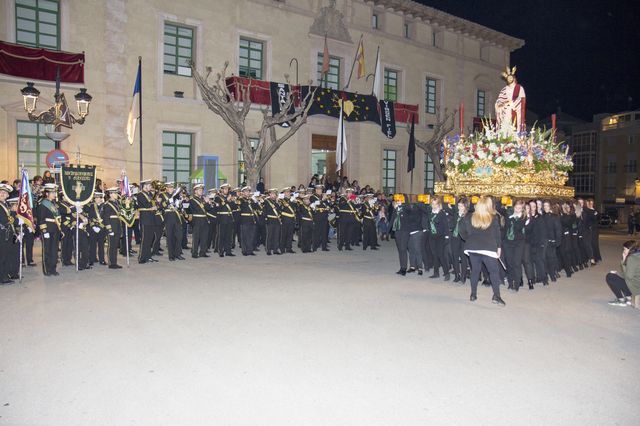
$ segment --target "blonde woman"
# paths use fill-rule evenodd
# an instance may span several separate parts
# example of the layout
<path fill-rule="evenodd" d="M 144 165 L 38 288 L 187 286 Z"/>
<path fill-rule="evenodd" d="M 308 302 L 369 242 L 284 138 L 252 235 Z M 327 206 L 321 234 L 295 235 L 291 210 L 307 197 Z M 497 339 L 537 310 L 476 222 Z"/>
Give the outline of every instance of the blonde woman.
<path fill-rule="evenodd" d="M 492 198 L 483 195 L 476 204 L 474 213 L 466 216 L 459 229 L 460 235 L 465 240 L 465 254 L 469 255 L 471 267 L 471 291 L 470 300 L 473 302 L 477 300 L 477 287 L 483 263 L 488 270 L 493 291 L 492 302 L 501 306 L 505 306 L 505 302 L 500 298 L 500 270 L 499 260 L 501 253 L 501 233 Z"/>

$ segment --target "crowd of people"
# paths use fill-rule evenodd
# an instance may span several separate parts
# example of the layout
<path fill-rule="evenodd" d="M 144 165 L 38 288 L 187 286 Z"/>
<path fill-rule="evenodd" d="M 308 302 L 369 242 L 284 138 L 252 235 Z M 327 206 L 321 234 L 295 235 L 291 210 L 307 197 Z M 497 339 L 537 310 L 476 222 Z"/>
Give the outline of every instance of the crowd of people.
<path fill-rule="evenodd" d="M 19 246 L 23 247 L 22 257 L 24 266 L 34 266 L 33 249 L 35 239 L 42 240 L 42 268 L 45 276 L 57 276 L 59 262 L 64 266 L 76 265 L 78 270 L 91 269 L 96 263 L 112 269 L 121 269 L 119 257 L 136 255 L 138 264 L 153 263 L 166 251 L 169 261 L 184 260 L 184 250 L 190 249 L 191 258 L 205 258 L 215 253 L 221 257 L 235 256 L 234 249 L 239 247 L 243 256 L 254 256 L 261 246 L 268 256 L 295 253 L 294 242 L 302 253 L 329 250 L 329 238 L 337 236 L 337 250 L 352 251 L 354 246 L 375 250 L 379 247 L 378 230 L 383 239 L 389 239 L 386 225 L 388 201 L 381 193 L 375 193 L 367 186 L 363 188 L 345 178 L 339 181 L 336 192 L 333 185 L 328 189 L 314 176 L 308 186 L 277 188 L 255 191 L 248 186 L 233 189 L 226 183 L 217 188 L 206 191 L 202 184 L 193 185 L 190 192 L 184 187 L 171 182 L 145 180 L 124 190 L 120 180 L 115 186 L 107 188 L 98 179 L 93 201 L 77 208 L 66 200 L 58 186 L 48 177 L 35 176 L 31 183 L 31 190 L 34 200 L 33 214 L 35 227 L 31 228 L 15 215 L 21 181 L 3 183 L 0 189 L 1 214 L 0 219 L 4 238 L 0 238 L 0 283 L 9 284 L 19 276 L 21 254 Z"/>
<path fill-rule="evenodd" d="M 602 260 L 599 247 L 598 213 L 594 208 L 592 199 L 585 200 L 581 199 L 560 201 L 542 200 L 514 200 L 511 206 L 505 206 L 491 196 L 482 196 L 474 206 L 467 197 L 459 197 L 454 205 L 444 204 L 440 197 L 431 197 L 429 204 L 405 202 L 400 198 L 393 201 L 390 221 L 399 255 L 400 268 L 397 273 L 403 275 L 433 270 L 431 278 L 439 278 L 441 273 L 444 280 L 449 281 L 454 276 L 453 282 L 464 284 L 470 277 L 471 287 L 471 301 L 477 300 L 476 290 L 481 274 L 484 278 L 483 284 L 493 286 L 493 302 L 502 305 L 506 304 L 500 295 L 500 285 L 505 281 L 509 290 L 516 292 L 526 284 L 529 290 L 533 290 L 536 284 L 548 285 L 557 280 L 563 271 L 569 279 L 575 273 L 596 264 Z"/>
<path fill-rule="evenodd" d="M 201 183 L 190 189 L 170 182 L 145 180 L 124 191 L 120 181 L 107 189 L 99 179 L 93 200 L 76 211 L 76 207 L 65 200 L 53 177 L 49 174 L 32 180 L 31 191 L 35 203 L 33 213 L 35 225 L 33 230 L 16 217 L 16 209 L 21 181 L 0 184 L 0 283 L 9 284 L 18 278 L 21 258 L 24 266 L 36 266 L 33 256 L 34 241 L 42 240 L 42 269 L 45 276 L 59 276 L 58 265 L 71 266 L 77 261 L 78 270 L 90 269 L 97 264 L 120 270 L 123 256 L 132 257 L 140 264 L 153 263 L 166 252 L 169 261 L 184 260 L 185 249 L 194 258 L 235 256 L 236 246 L 244 256 L 254 256 L 262 248 L 267 255 L 295 254 L 294 243 L 302 253 L 329 250 L 329 242 L 335 235 L 338 250 L 350 251 L 356 246 L 377 251 L 381 240 L 394 239 L 399 255 L 399 275 L 432 273 L 429 277 L 462 284 L 470 280 L 472 301 L 476 300 L 478 282 L 493 288 L 493 302 L 504 305 L 499 289 L 502 284 L 515 293 L 526 285 L 531 291 L 539 284 L 546 286 L 557 280 L 562 272 L 568 277 L 601 261 L 598 230 L 598 214 L 591 200 L 515 200 L 507 207 L 494 197 L 479 197 L 475 203 L 461 196 L 452 204 L 444 203 L 440 197 L 431 196 L 429 202 L 410 202 L 409 198 L 383 194 L 344 178 L 329 183 L 324 177 L 313 176 L 308 185 L 266 189 L 261 181 L 256 190 L 247 186 L 233 189 L 227 184 L 206 191 Z M 640 247 L 630 242 L 625 247 L 622 274 L 607 275 L 607 282 L 617 298 L 611 304 L 628 304 L 632 291 L 624 285 L 624 276 L 640 268 L 625 268 L 629 253 L 635 256 Z"/>

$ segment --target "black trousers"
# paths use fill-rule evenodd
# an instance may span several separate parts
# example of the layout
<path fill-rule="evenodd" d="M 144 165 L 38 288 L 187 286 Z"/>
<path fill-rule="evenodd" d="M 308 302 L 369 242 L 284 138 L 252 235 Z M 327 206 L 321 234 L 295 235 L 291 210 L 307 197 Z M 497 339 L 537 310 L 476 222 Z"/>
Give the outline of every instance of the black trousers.
<path fill-rule="evenodd" d="M 89 266 L 90 262 L 89 234 L 86 231 L 81 229 L 78 233 L 78 269 L 85 269 Z"/>
<path fill-rule="evenodd" d="M 563 235 L 560 246 L 556 252 L 558 257 L 559 264 L 559 268 L 564 269 L 566 274 L 569 275 L 572 273 L 572 268 L 574 264 L 573 260 L 572 243 L 572 239 L 569 233 Z"/>
<path fill-rule="evenodd" d="M 306 253 L 311 252 L 312 247 L 313 231 L 313 222 L 302 219 L 304 220 L 301 220 L 299 233 L 300 245 L 302 252 Z"/>
<path fill-rule="evenodd" d="M 554 274 L 559 270 L 559 262 L 557 256 L 556 243 L 549 242 L 545 251 L 545 269 L 546 273 L 550 278 Z"/>
<path fill-rule="evenodd" d="M 154 235 L 154 225 L 141 225 L 141 245 L 138 258 L 138 262 L 144 262 L 148 261 L 151 257 L 151 253 Z"/>
<path fill-rule="evenodd" d="M 476 253 L 470 253 L 469 255 L 471 267 L 471 295 L 477 295 L 477 288 L 480 277 L 481 270 L 484 264 L 488 272 L 494 296 L 500 297 L 500 273 L 499 271 L 500 267 L 498 259 L 480 254 Z"/>
<path fill-rule="evenodd" d="M 364 218 L 362 225 L 362 239 L 363 249 L 366 249 L 368 247 L 375 247 L 377 242 L 376 239 L 376 234 L 377 236 L 375 222 L 373 219 L 368 219 Z"/>
<path fill-rule="evenodd" d="M 70 265 L 72 262 L 73 253 L 74 249 L 74 242 L 75 230 L 67 227 L 63 227 L 62 230 L 63 233 L 61 245 L 61 251 L 62 263 L 65 265 Z"/>
<path fill-rule="evenodd" d="M 182 226 L 182 239 L 181 243 L 182 249 L 187 249 L 188 247 L 188 241 L 189 225 L 187 221 L 183 219 Z"/>
<path fill-rule="evenodd" d="M 582 235 L 579 238 L 579 246 L 583 257 L 586 257 L 586 259 L 583 263 L 587 262 L 594 258 L 594 255 L 592 243 L 592 229 L 585 228 Z"/>
<path fill-rule="evenodd" d="M 182 250 L 181 246 L 182 238 L 182 223 L 176 215 L 175 213 L 169 213 L 166 218 L 165 223 L 165 227 L 166 239 L 168 255 L 170 259 L 174 259 L 181 255 Z"/>
<path fill-rule="evenodd" d="M 327 249 L 328 247 L 328 233 L 329 225 L 328 218 L 326 214 L 320 214 L 320 216 L 315 218 L 313 228 L 313 250 L 317 250 L 318 248 Z"/>
<path fill-rule="evenodd" d="M 191 253 L 193 257 L 196 257 L 205 255 L 207 250 L 207 236 L 209 224 L 206 218 L 193 218 L 192 223 L 193 228 Z"/>
<path fill-rule="evenodd" d="M 121 229 L 113 229 L 114 232 L 110 233 L 114 235 L 107 234 L 107 250 L 108 262 L 109 266 L 113 265 L 117 265 L 118 253 L 118 249 L 120 241 L 120 237 Z"/>
<path fill-rule="evenodd" d="M 429 243 L 431 236 L 430 232 L 424 231 L 423 230 L 421 238 L 422 256 L 422 261 L 424 269 L 427 270 L 431 269 L 433 266 L 433 256 L 431 251 L 430 242 Z"/>
<path fill-rule="evenodd" d="M 153 226 L 154 240 L 153 239 L 152 254 L 155 255 L 159 255 L 160 253 L 160 243 L 164 230 L 164 224 L 157 224 Z"/>
<path fill-rule="evenodd" d="M 90 263 L 92 264 L 97 261 L 101 262 L 105 262 L 105 252 L 104 248 L 105 240 L 105 230 L 101 229 L 97 234 L 92 228 L 89 228 L 89 253 Z"/>
<path fill-rule="evenodd" d="M 606 276 L 606 283 L 617 298 L 620 299 L 624 297 L 631 297 L 632 294 L 625 281 L 622 277 L 616 274 L 612 273 L 608 273 Z"/>
<path fill-rule="evenodd" d="M 409 240 L 409 236 L 408 232 L 400 231 L 395 231 L 395 241 L 398 253 L 399 259 L 400 269 L 407 271 L 408 258 Z"/>
<path fill-rule="evenodd" d="M 42 238 L 42 242 L 43 246 L 42 253 L 42 259 L 43 273 L 46 275 L 56 272 L 56 268 L 58 259 L 58 255 L 59 239 L 60 236 L 58 232 L 49 232 L 49 238 L 46 238 L 43 233 Z"/>
<path fill-rule="evenodd" d="M 8 280 L 10 267 L 9 265 L 10 261 L 9 259 L 10 247 L 11 241 L 5 237 L 5 232 L 4 230 L 0 232 L 0 281 Z"/>
<path fill-rule="evenodd" d="M 214 220 L 216 219 L 210 217 L 209 220 L 209 225 L 207 235 L 207 248 L 212 249 L 217 252 L 217 245 L 216 247 L 217 242 L 216 240 L 217 220 Z"/>
<path fill-rule="evenodd" d="M 468 266 L 468 259 L 464 252 L 464 241 L 459 237 L 452 237 L 450 240 L 450 247 L 452 255 L 452 264 L 454 272 L 457 276 L 466 277 Z"/>
<path fill-rule="evenodd" d="M 433 254 L 433 258 L 434 274 L 437 274 L 440 266 L 441 268 L 442 266 L 443 274 L 449 273 L 449 267 L 448 260 L 445 255 L 446 251 L 445 245 L 448 244 L 448 240 L 441 236 L 437 236 L 432 234 L 429 239 L 430 247 L 431 251 Z"/>
<path fill-rule="evenodd" d="M 234 227 L 234 221 L 219 220 L 218 222 L 217 233 L 217 249 L 219 254 L 229 254 L 232 252 L 232 248 Z"/>
<path fill-rule="evenodd" d="M 132 229 L 133 229 L 133 233 L 136 244 L 141 244 L 142 238 L 142 228 L 143 226 L 137 218 L 134 222 Z"/>
<path fill-rule="evenodd" d="M 256 227 L 255 223 L 248 223 L 241 223 L 240 227 L 240 231 L 241 245 L 242 254 L 248 255 L 253 253 L 255 249 L 255 243 L 256 239 L 255 237 Z"/>
<path fill-rule="evenodd" d="M 526 243 L 522 240 L 520 241 L 505 241 L 502 252 L 504 255 L 505 265 L 507 269 L 507 278 L 509 283 L 518 286 L 522 284 L 523 257 Z"/>
<path fill-rule="evenodd" d="M 596 225 L 592 230 L 591 235 L 591 244 L 593 255 L 594 260 L 597 262 L 601 261 L 602 259 L 600 251 L 599 242 L 599 230 Z"/>
<path fill-rule="evenodd" d="M 127 255 L 126 251 L 127 249 L 132 250 L 132 239 L 134 231 L 134 228 L 130 227 L 123 223 L 122 222 L 119 249 L 120 253 L 123 257 Z M 127 241 L 124 239 L 127 238 Z"/>
<path fill-rule="evenodd" d="M 34 233 L 28 230 L 25 230 L 23 237 L 24 256 L 23 261 L 26 259 L 26 263 L 33 263 L 33 252 L 35 237 Z"/>
<path fill-rule="evenodd" d="M 8 274 L 10 278 L 18 278 L 20 270 L 20 246 L 17 240 L 14 243 L 13 238 L 9 238 L 8 255 L 8 260 L 7 264 L 8 268 Z"/>
<path fill-rule="evenodd" d="M 528 277 L 535 282 L 541 282 L 546 279 L 547 275 L 547 271 L 545 263 L 545 259 L 546 257 L 545 252 L 547 248 L 546 245 L 539 244 L 541 245 L 529 245 L 530 254 L 534 272 L 534 278 Z"/>
<path fill-rule="evenodd" d="M 268 219 L 266 223 L 265 250 L 269 253 L 274 251 L 278 251 L 280 246 L 280 235 L 281 225 L 279 221 L 274 219 L 275 220 Z"/>
<path fill-rule="evenodd" d="M 357 220 L 350 213 L 345 216 L 339 218 L 338 223 L 338 248 L 341 249 L 344 247 L 350 250 L 355 228 L 358 224 Z"/>
<path fill-rule="evenodd" d="M 282 221 L 280 241 L 280 248 L 281 252 L 292 251 L 292 244 L 295 228 L 295 219 L 291 218 L 283 218 Z"/>

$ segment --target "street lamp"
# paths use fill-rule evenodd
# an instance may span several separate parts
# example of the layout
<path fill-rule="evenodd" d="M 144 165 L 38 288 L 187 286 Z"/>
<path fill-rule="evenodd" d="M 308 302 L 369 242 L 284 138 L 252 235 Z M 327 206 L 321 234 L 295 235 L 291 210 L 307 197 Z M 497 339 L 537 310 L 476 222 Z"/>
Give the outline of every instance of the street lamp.
<path fill-rule="evenodd" d="M 85 123 L 85 118 L 89 113 L 89 106 L 93 97 L 87 93 L 86 88 L 82 88 L 74 97 L 76 101 L 77 109 L 79 117 L 74 116 L 69 109 L 64 93 L 60 93 L 60 71 L 58 67 L 56 74 L 56 83 L 55 102 L 54 106 L 47 110 L 39 113 L 36 112 L 40 91 L 36 89 L 33 82 L 27 82 L 27 86 L 20 90 L 24 100 L 24 107 L 30 121 L 54 126 L 55 131 L 45 134 L 55 142 L 55 148 L 59 149 L 59 143 L 70 135 L 61 131 L 61 127 L 65 127 L 71 129 L 74 122 L 81 125 Z"/>

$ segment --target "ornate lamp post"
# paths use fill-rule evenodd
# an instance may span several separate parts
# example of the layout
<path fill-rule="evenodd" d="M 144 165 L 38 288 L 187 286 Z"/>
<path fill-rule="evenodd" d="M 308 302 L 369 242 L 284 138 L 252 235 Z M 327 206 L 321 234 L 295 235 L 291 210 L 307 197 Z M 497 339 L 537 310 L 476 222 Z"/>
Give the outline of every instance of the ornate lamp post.
<path fill-rule="evenodd" d="M 60 72 L 58 67 L 56 74 L 56 80 L 55 105 L 48 110 L 38 113 L 36 112 L 37 104 L 40 95 L 40 91 L 36 89 L 33 82 L 27 82 L 27 86 L 21 89 L 24 101 L 24 107 L 30 121 L 54 126 L 54 132 L 47 132 L 45 135 L 55 142 L 55 149 L 60 149 L 60 142 L 68 137 L 69 134 L 61 131 L 62 126 L 71 129 L 74 123 L 83 125 L 86 117 L 89 113 L 89 108 L 92 98 L 83 87 L 74 97 L 77 105 L 77 112 L 78 116 L 73 115 L 69 109 L 64 93 L 60 93 Z"/>

